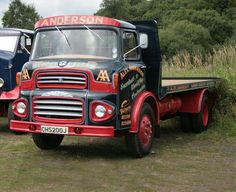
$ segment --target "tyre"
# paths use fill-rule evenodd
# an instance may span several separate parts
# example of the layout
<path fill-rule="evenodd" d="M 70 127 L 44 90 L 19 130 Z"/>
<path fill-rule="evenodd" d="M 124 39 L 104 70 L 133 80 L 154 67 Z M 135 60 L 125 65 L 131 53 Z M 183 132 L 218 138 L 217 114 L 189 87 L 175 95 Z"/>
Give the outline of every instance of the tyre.
<path fill-rule="evenodd" d="M 151 107 L 148 103 L 144 103 L 140 114 L 139 120 L 139 124 L 138 133 L 126 135 L 125 139 L 126 141 L 126 145 L 128 149 L 131 153 L 133 155 L 140 158 L 150 153 L 152 146 L 154 138 L 154 126 L 155 128 L 154 121 L 154 113 Z"/>
<path fill-rule="evenodd" d="M 192 119 L 191 114 L 185 113 L 184 113 L 182 115 L 181 113 L 180 119 L 181 123 L 181 127 L 182 131 L 188 133 L 189 131 L 190 133 L 192 128 L 191 117 Z"/>
<path fill-rule="evenodd" d="M 14 113 L 12 111 L 12 103 L 14 102 L 10 102 L 8 106 L 8 127 L 10 127 L 10 121 L 13 120 L 20 120 L 20 118 L 14 115 Z M 25 134 L 27 133 L 23 132 L 12 131 L 14 134 L 19 135 Z"/>
<path fill-rule="evenodd" d="M 44 134 L 32 134 L 32 137 L 34 142 L 37 147 L 44 150 L 48 150 L 57 148 L 61 143 L 64 137 L 64 135 L 60 135 Z"/>
<path fill-rule="evenodd" d="M 206 130 L 208 126 L 211 113 L 210 110 L 208 99 L 209 98 L 205 95 L 202 100 L 201 107 L 201 108 L 200 112 L 196 114 L 192 114 L 192 132 L 196 133 L 200 133 Z"/>

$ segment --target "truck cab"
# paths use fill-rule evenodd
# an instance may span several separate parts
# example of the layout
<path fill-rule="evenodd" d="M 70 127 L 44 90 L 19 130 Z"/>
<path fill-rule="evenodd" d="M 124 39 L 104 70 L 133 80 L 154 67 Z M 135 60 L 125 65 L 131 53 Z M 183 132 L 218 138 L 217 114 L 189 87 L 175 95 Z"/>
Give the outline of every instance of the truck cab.
<path fill-rule="evenodd" d="M 14 113 L 20 120 L 11 121 L 11 130 L 32 133 L 34 143 L 41 149 L 52 149 L 60 145 L 64 136 L 79 136 L 108 137 L 125 136 L 128 148 L 134 156 L 141 157 L 147 155 L 150 151 L 161 120 L 174 115 L 191 113 L 198 114 L 202 112 L 202 105 L 206 105 L 204 127 L 208 125 L 208 104 L 202 104 L 209 87 L 214 85 L 216 80 L 205 78 L 200 80 L 186 79 L 161 79 L 161 58 L 156 21 L 127 22 L 105 17 L 71 15 L 51 17 L 39 20 L 35 26 L 35 38 L 30 61 L 24 65 L 21 74 L 21 97 L 13 103 L 12 109 Z M 185 97 L 189 98 L 187 103 Z M 189 107 L 189 103 L 194 103 Z"/>
<path fill-rule="evenodd" d="M 0 101 L 1 103 L 0 112 L 2 115 L 7 114 L 8 106 L 14 100 L 19 98 L 20 92 L 19 86 L 17 85 L 16 78 L 16 74 L 21 71 L 23 64 L 29 60 L 30 53 L 34 32 L 29 30 L 9 28 L 0 28 Z"/>

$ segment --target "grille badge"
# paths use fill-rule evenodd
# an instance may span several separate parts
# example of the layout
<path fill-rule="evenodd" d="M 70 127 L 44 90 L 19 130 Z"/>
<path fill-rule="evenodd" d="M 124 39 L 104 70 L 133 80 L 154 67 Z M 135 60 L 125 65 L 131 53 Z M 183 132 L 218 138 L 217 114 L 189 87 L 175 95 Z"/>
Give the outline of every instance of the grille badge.
<path fill-rule="evenodd" d="M 64 67 L 69 63 L 66 61 L 59 61 L 58 64 L 59 67 Z"/>

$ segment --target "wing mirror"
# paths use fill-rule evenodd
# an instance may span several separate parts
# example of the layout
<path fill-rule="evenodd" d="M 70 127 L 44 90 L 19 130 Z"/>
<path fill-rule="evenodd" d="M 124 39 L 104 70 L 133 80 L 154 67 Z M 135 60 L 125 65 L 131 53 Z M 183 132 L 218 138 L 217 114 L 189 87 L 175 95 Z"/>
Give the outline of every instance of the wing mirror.
<path fill-rule="evenodd" d="M 139 42 L 139 44 L 142 46 L 139 46 L 143 49 L 149 48 L 148 47 L 148 35 L 144 33 L 140 33 Z"/>

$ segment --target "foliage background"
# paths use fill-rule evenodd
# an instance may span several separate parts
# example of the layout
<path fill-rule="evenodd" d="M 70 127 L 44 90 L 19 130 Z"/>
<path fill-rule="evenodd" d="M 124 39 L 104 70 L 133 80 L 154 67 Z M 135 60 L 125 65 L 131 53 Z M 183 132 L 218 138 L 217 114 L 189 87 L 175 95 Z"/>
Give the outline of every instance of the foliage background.
<path fill-rule="evenodd" d="M 156 19 L 159 23 L 160 38 L 163 55 L 170 57 L 182 51 L 187 51 L 191 53 L 198 51 L 202 53 L 210 52 L 223 44 L 236 44 L 236 0 L 103 0 L 101 7 L 96 14 L 97 15 L 112 17 L 125 20 L 148 20 Z"/>

